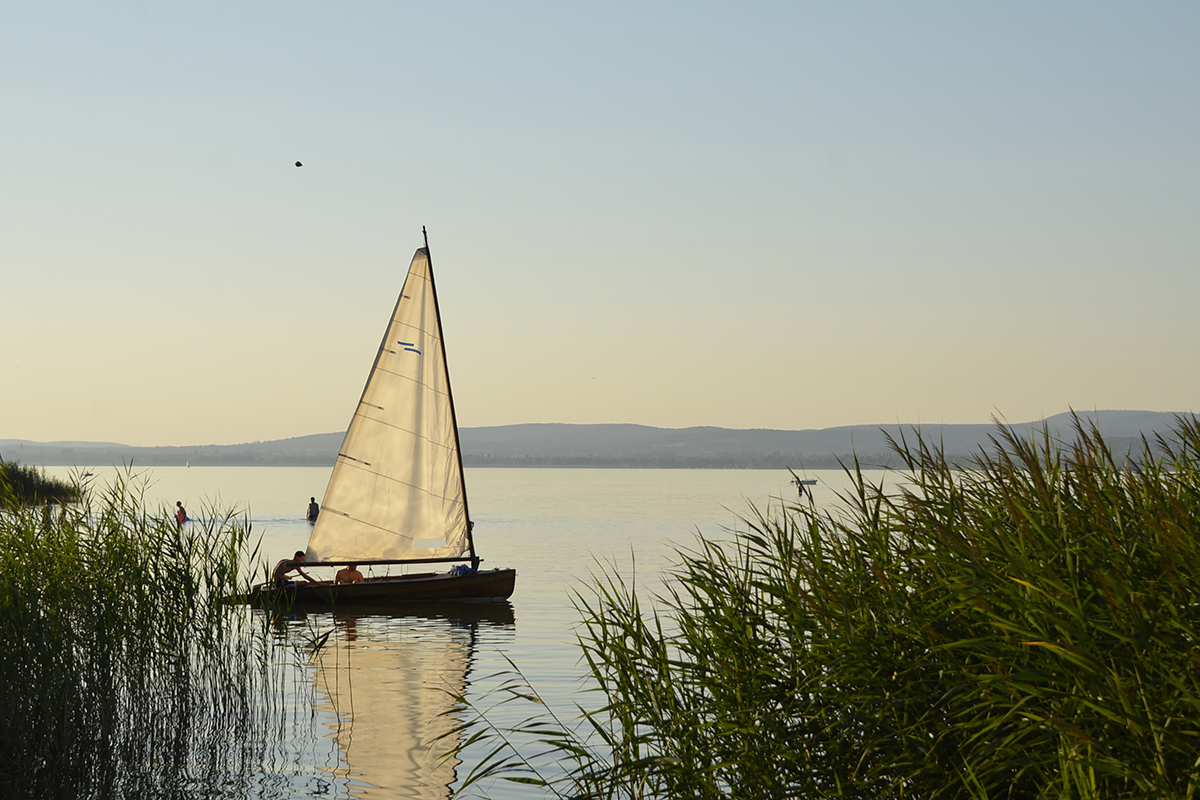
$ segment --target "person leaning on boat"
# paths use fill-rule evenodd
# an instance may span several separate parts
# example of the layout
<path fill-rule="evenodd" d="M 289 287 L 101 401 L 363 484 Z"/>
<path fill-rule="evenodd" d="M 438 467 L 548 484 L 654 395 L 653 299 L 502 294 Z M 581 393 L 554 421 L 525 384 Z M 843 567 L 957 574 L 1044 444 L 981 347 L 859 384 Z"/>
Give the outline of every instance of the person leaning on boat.
<path fill-rule="evenodd" d="M 292 559 L 283 559 L 276 564 L 272 574 L 274 584 L 278 588 L 286 588 L 295 585 L 296 581 L 287 579 L 290 573 L 296 572 L 308 582 L 313 583 L 317 582 L 300 569 L 305 559 L 305 551 L 296 551 Z"/>

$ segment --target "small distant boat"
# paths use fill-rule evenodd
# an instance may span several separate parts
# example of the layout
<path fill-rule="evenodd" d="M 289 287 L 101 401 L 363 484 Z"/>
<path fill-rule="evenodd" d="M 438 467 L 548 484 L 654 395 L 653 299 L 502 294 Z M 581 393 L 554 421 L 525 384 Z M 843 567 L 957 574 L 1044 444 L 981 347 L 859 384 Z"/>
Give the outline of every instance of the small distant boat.
<path fill-rule="evenodd" d="M 793 470 L 789 467 L 786 467 L 789 473 L 792 475 L 793 479 L 790 484 L 799 487 L 817 485 L 817 479 L 803 479 Z"/>
<path fill-rule="evenodd" d="M 805 492 L 804 486 L 813 486 L 817 484 L 817 479 L 801 479 L 797 473 L 789 467 L 787 467 L 788 471 L 792 475 L 793 479 L 790 483 L 797 488 L 801 500 L 804 496 Z M 811 492 L 809 496 L 811 497 Z"/>
<path fill-rule="evenodd" d="M 456 418 L 450 384 L 432 265 L 426 236 L 425 246 L 416 251 L 362 394 L 342 444 L 307 547 L 304 569 L 312 567 L 459 564 L 449 571 L 368 578 L 361 583 L 300 582 L 282 588 L 266 582 L 253 588 L 247 600 L 253 605 L 349 606 L 382 606 L 423 601 L 505 600 L 515 587 L 515 569 L 480 570 L 469 513 Z"/>

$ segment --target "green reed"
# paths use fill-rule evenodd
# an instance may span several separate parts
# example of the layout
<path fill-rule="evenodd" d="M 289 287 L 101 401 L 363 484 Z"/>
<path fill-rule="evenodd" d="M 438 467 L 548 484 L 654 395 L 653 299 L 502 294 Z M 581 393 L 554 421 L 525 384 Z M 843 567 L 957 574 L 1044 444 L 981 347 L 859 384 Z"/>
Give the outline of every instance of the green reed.
<path fill-rule="evenodd" d="M 539 702 L 526 722 L 504 728 L 489 722 L 499 711 L 484 711 L 460 727 L 467 744 L 489 754 L 463 783 L 470 792 L 499 777 L 542 786 L 555 796 L 609 798 L 1193 798 L 1200 783 L 1200 421 L 1179 419 L 1174 437 L 1149 443 L 1133 459 L 1111 451 L 1096 430 L 1077 423 L 1075 441 L 1025 440 L 1004 427 L 971 469 L 956 469 L 924 438 L 893 443 L 906 468 L 873 484 L 855 464 L 847 468 L 854 486 L 833 510 L 806 503 L 754 514 L 730 544 L 702 539 L 694 552 L 682 552 L 662 594 L 648 598 L 610 569 L 577 603 L 583 618 L 578 641 L 601 702 L 567 723 L 547 711 L 516 671 L 501 692 L 508 702 Z"/>
<path fill-rule="evenodd" d="M 60 504 L 77 500 L 78 496 L 77 488 L 71 483 L 53 478 L 45 474 L 45 471 L 37 467 L 23 465 L 15 461 L 6 461 L 0 458 L 0 508 L 16 505 L 45 504 L 53 503 Z"/>
<path fill-rule="evenodd" d="M 222 599 L 246 590 L 239 576 L 255 555 L 248 522 L 229 512 L 204 509 L 197 520 L 178 526 L 169 509 L 148 510 L 139 483 L 128 472 L 102 491 L 79 486 L 81 503 L 60 506 L 54 513 L 11 505 L 0 513 L 0 709 L 0 793 L 9 796 L 128 797 L 185 795 L 189 787 L 205 787 L 206 796 L 225 796 L 213 786 L 239 786 L 262 756 L 266 718 L 271 709 L 266 637 L 252 632 L 253 616 Z"/>

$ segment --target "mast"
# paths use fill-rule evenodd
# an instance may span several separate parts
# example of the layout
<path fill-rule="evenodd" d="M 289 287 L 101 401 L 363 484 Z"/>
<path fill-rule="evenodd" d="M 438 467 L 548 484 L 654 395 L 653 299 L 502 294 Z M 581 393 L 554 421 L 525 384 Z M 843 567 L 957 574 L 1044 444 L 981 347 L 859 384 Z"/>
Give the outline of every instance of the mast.
<path fill-rule="evenodd" d="M 454 433 L 455 447 L 463 496 L 463 505 L 467 528 L 466 533 L 469 549 L 472 569 L 478 570 L 480 560 L 476 553 L 473 540 L 473 523 L 470 518 L 468 500 L 458 426 L 446 351 L 444 329 L 442 325 L 431 254 L 428 242 L 427 230 L 423 224 L 422 230 L 429 267 L 429 282 L 434 301 L 434 307 L 439 331 L 442 337 L 442 354 L 446 372 L 446 386 L 452 425 Z"/>

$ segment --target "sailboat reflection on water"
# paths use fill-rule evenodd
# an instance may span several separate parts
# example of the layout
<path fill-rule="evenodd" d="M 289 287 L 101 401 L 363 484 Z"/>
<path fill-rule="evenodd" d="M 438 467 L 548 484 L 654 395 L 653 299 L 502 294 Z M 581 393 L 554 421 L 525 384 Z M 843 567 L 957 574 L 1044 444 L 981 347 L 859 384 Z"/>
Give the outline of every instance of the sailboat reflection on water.
<path fill-rule="evenodd" d="M 315 710 L 322 712 L 339 754 L 339 763 L 325 768 L 351 797 L 440 800 L 450 797 L 459 759 L 442 760 L 445 753 L 462 742 L 449 738 L 434 742 L 460 723 L 451 713 L 454 703 L 451 694 L 465 694 L 480 625 L 512 625 L 512 607 L 504 603 L 484 606 L 472 604 L 462 609 L 462 616 L 441 617 L 336 615 L 336 634 L 318 654 L 313 675 L 318 698 Z"/>

